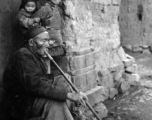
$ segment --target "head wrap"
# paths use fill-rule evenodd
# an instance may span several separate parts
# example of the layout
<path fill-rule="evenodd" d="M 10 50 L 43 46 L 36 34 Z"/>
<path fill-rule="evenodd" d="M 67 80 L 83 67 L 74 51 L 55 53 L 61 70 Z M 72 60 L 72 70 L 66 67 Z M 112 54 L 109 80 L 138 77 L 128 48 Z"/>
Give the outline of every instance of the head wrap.
<path fill-rule="evenodd" d="M 41 33 L 45 32 L 46 30 L 43 26 L 38 25 L 30 27 L 26 34 L 26 40 L 28 40 L 36 36 Z"/>

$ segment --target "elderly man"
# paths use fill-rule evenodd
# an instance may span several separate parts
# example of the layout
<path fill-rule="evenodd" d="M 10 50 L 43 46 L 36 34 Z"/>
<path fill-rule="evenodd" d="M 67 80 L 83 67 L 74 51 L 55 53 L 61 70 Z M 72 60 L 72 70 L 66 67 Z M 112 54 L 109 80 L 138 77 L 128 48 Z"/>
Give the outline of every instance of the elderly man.
<path fill-rule="evenodd" d="M 16 119 L 21 120 L 73 120 L 73 118 L 70 112 L 68 105 L 66 101 L 68 100 L 76 102 L 80 101 L 83 99 L 87 99 L 86 95 L 82 92 L 78 93 L 71 93 L 67 84 L 59 79 L 54 81 L 53 77 L 46 75 L 46 71 L 47 72 L 45 63 L 42 58 L 47 56 L 46 55 L 44 51 L 48 51 L 49 43 L 49 35 L 45 28 L 40 26 L 35 26 L 30 29 L 29 30 L 27 34 L 27 43 L 26 47 L 24 47 L 15 52 L 12 56 L 5 71 L 4 70 L 3 81 L 3 85 L 4 89 L 6 92 L 7 98 L 5 102 L 8 106 L 6 110 L 10 113 L 9 114 Z"/>

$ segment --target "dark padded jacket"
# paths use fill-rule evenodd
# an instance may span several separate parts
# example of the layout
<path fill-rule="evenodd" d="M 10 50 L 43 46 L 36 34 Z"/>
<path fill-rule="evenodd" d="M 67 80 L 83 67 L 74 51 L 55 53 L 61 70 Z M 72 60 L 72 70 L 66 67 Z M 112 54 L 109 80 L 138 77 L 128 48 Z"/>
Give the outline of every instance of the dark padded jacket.
<path fill-rule="evenodd" d="M 18 111 L 19 108 L 19 114 L 26 117 L 36 116 L 42 114 L 46 101 L 47 102 L 50 100 L 55 100 L 63 102 L 67 99 L 68 88 L 63 86 L 57 85 L 54 81 L 53 77 L 48 77 L 48 75 L 46 75 L 46 69 L 45 65 L 39 56 L 38 56 L 31 51 L 27 48 L 21 48 L 21 49 L 14 53 L 10 60 L 6 69 L 4 72 L 3 79 L 3 87 L 6 92 L 10 97 L 11 101 L 14 101 L 11 106 L 8 107 L 11 109 L 16 109 L 12 111 Z"/>

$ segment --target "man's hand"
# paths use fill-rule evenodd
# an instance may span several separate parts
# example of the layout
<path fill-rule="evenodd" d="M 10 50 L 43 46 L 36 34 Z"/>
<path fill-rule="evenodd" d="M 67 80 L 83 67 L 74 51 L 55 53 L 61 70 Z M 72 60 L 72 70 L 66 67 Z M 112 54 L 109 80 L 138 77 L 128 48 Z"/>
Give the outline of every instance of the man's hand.
<path fill-rule="evenodd" d="M 79 102 L 84 106 L 86 106 L 85 101 L 89 100 L 88 99 L 85 93 L 81 92 L 76 92 L 78 93 L 68 93 L 67 98 L 72 101 Z"/>

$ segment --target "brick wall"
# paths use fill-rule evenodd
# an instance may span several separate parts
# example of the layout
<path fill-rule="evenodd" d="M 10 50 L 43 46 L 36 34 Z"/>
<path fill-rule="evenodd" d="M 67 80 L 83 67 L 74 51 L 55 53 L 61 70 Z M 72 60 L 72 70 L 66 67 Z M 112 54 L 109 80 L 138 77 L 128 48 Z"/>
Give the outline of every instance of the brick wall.
<path fill-rule="evenodd" d="M 118 92 L 117 90 L 117 86 L 121 85 L 122 78 L 122 74 L 125 70 L 125 68 L 123 60 L 127 59 L 126 55 L 122 48 L 120 44 L 120 36 L 118 18 L 119 12 L 120 0 L 90 0 L 92 1 L 86 0 L 64 0 L 66 18 L 65 16 L 65 22 L 63 30 L 63 38 L 65 42 L 69 45 L 70 50 L 68 55 L 63 58 L 62 63 L 62 67 L 65 71 L 71 75 L 72 80 L 79 89 L 86 92 L 88 95 L 90 104 L 95 107 L 94 105 L 100 106 L 99 102 L 100 103 L 109 98 L 113 98 Z M 105 117 L 107 114 L 107 112 L 101 112 L 102 111 L 106 111 L 106 107 L 102 104 L 101 110 L 100 112 L 101 117 Z M 124 85 L 123 91 L 130 88 Z"/>
<path fill-rule="evenodd" d="M 75 84 L 81 91 L 85 91 L 88 95 L 90 104 L 97 108 L 93 105 L 101 106 L 98 104 L 109 98 L 113 98 L 117 94 L 126 92 L 130 88 L 131 84 L 135 84 L 139 78 L 135 71 L 136 67 L 134 59 L 130 56 L 125 53 L 120 43 L 120 31 L 122 26 L 118 20 L 122 19 L 123 14 L 119 14 L 122 6 L 120 3 L 124 4 L 119 0 L 90 0 L 92 1 L 86 0 L 64 0 L 65 10 L 65 19 L 63 31 L 63 38 L 65 42 L 66 42 L 70 49 L 68 55 L 63 58 L 61 64 L 62 62 L 62 67 L 72 78 L 72 80 Z M 98 113 L 103 117 L 107 115 L 107 112 Z M 104 106 L 102 103 L 101 111 L 106 111 Z M 135 78 L 130 81 L 126 78 Z M 125 78 L 125 75 L 130 76 Z M 134 27 L 131 24 L 130 27 Z M 123 32 L 126 34 L 128 32 Z M 129 74 L 128 70 L 129 68 Z"/>
<path fill-rule="evenodd" d="M 120 2 L 119 0 L 94 0 L 90 1 L 84 0 L 76 0 L 74 1 L 70 0 L 66 0 L 64 1 L 65 9 L 66 7 L 65 12 L 67 16 L 65 22 L 65 26 L 63 30 L 63 37 L 66 42 L 70 46 L 72 55 L 69 55 L 68 57 L 70 69 L 66 71 L 70 74 L 73 76 L 78 76 L 76 75 L 72 75 L 72 72 L 70 73 L 70 71 L 77 71 L 82 75 L 84 79 L 86 79 L 86 73 L 84 78 L 84 71 L 89 70 L 91 66 L 95 66 L 94 68 L 92 67 L 92 69 L 97 73 L 93 72 L 90 74 L 96 74 L 93 76 L 97 76 L 92 80 L 92 84 L 96 82 L 100 81 L 98 75 L 97 75 L 100 70 L 105 70 L 121 65 L 123 65 L 121 60 L 118 55 L 117 51 L 120 47 L 120 34 L 119 29 L 118 18 Z M 85 84 L 90 83 L 85 80 L 83 80 L 86 82 L 82 82 Z M 77 56 L 76 54 L 72 53 L 77 53 Z M 109 74 L 111 74 L 110 71 Z M 124 54 L 126 53 L 121 53 Z M 84 86 L 86 85 L 81 85 Z M 92 88 L 91 86 L 90 89 Z"/>

